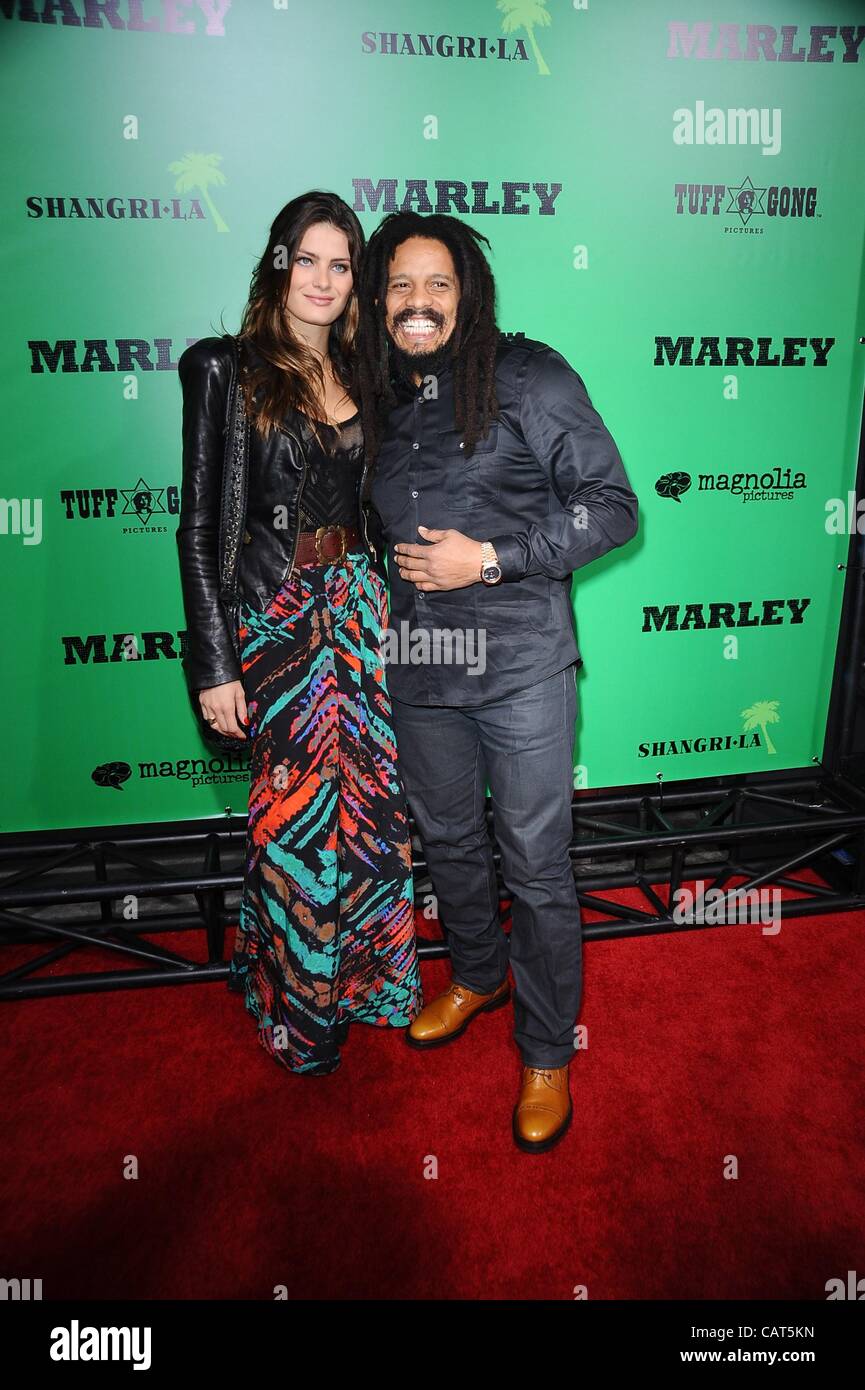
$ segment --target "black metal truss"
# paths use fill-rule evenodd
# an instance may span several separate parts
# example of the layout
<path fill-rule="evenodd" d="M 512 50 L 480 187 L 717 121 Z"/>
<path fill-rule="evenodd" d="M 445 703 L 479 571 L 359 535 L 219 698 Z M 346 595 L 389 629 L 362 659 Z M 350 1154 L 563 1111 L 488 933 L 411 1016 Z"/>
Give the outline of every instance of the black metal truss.
<path fill-rule="evenodd" d="M 808 770 L 710 779 L 660 789 L 651 786 L 575 794 L 572 857 L 581 907 L 603 913 L 602 920 L 582 924 L 585 941 L 704 928 L 713 921 L 681 922 L 674 913 L 675 894 L 685 883 L 702 879 L 704 896 L 712 888 L 737 896 L 750 889 L 790 888 L 802 896 L 781 901 L 780 919 L 855 910 L 865 915 L 865 792 L 842 776 Z M 225 821 L 9 836 L 0 842 L 0 943 L 36 946 L 28 960 L 0 973 L 0 999 L 205 982 L 226 979 L 225 931 L 238 917 L 224 896 L 242 887 L 245 817 Z M 94 945 L 117 960 L 117 968 L 47 976 L 47 969 Z M 184 931 L 203 933 L 207 960 L 203 963 L 145 938 Z M 601 894 L 628 885 L 641 891 L 644 906 L 626 906 Z M 428 874 L 415 837 L 414 867 L 416 898 L 422 899 Z M 447 955 L 446 941 L 420 938 L 421 958 Z M 178 908 L 142 916 L 138 910 L 150 900 L 178 899 Z M 508 897 L 488 809 L 502 899 Z M 811 868 L 820 881 L 812 884 L 791 876 Z M 69 921 L 70 908 L 81 906 L 82 920 Z M 188 869 L 197 854 L 200 867 Z M 738 876 L 745 882 L 726 887 Z"/>

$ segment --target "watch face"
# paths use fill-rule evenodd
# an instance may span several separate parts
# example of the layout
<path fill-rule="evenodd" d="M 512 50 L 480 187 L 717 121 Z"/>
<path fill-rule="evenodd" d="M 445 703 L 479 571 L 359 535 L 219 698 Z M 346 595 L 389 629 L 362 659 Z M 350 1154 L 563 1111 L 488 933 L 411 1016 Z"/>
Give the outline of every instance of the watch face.
<path fill-rule="evenodd" d="M 481 579 L 486 583 L 496 583 L 501 577 L 502 572 L 500 566 L 493 564 L 483 566 Z"/>

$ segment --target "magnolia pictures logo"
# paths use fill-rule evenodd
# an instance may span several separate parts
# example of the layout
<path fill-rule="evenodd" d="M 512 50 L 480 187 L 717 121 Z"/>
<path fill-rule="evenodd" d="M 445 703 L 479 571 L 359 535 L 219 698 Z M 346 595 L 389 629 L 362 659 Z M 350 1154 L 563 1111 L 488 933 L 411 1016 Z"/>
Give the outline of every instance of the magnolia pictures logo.
<path fill-rule="evenodd" d="M 777 467 L 761 472 L 719 472 L 697 474 L 697 493 L 704 496 L 720 494 L 733 498 L 740 498 L 743 503 L 760 502 L 792 501 L 797 493 L 808 486 L 805 472 Z M 693 479 L 689 471 L 675 470 L 662 475 L 654 482 L 657 496 L 681 506 L 683 497 L 692 491 Z"/>
<path fill-rule="evenodd" d="M 91 774 L 91 781 L 102 790 L 123 791 L 134 775 L 137 785 L 162 780 L 187 783 L 196 788 L 209 787 L 247 781 L 249 776 L 249 752 L 242 740 L 238 740 L 238 752 L 210 753 L 206 756 L 140 761 L 134 774 L 132 764 L 123 760 L 112 760 L 96 765 Z"/>
<path fill-rule="evenodd" d="M 98 765 L 91 774 L 91 779 L 98 787 L 122 791 L 124 783 L 131 777 L 132 771 L 130 763 L 121 761 L 113 761 Z"/>

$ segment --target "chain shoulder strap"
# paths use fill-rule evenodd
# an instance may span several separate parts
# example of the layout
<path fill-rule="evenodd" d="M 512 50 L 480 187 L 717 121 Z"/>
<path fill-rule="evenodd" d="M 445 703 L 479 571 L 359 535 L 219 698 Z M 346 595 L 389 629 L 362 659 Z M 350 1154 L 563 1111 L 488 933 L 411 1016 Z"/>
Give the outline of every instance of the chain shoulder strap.
<path fill-rule="evenodd" d="M 244 395 L 240 385 L 240 361 L 238 340 L 232 335 L 225 335 L 231 340 L 232 362 L 226 410 L 225 443 L 220 524 L 220 596 L 225 603 L 235 604 L 239 602 L 237 590 L 237 575 L 240 544 L 245 525 L 247 500 L 249 441 L 249 423 L 245 408 Z"/>

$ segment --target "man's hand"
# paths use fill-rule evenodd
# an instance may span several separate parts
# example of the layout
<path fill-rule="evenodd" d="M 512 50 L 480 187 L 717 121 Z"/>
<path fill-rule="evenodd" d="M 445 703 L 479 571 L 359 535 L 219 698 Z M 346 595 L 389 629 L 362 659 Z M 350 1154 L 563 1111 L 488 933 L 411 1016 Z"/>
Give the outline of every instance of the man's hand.
<path fill-rule="evenodd" d="M 449 590 L 464 587 L 480 581 L 481 557 L 481 543 L 454 529 L 436 530 L 419 525 L 418 530 L 431 544 L 418 544 L 400 543 L 395 546 L 394 553 L 400 575 L 421 590 Z"/>

